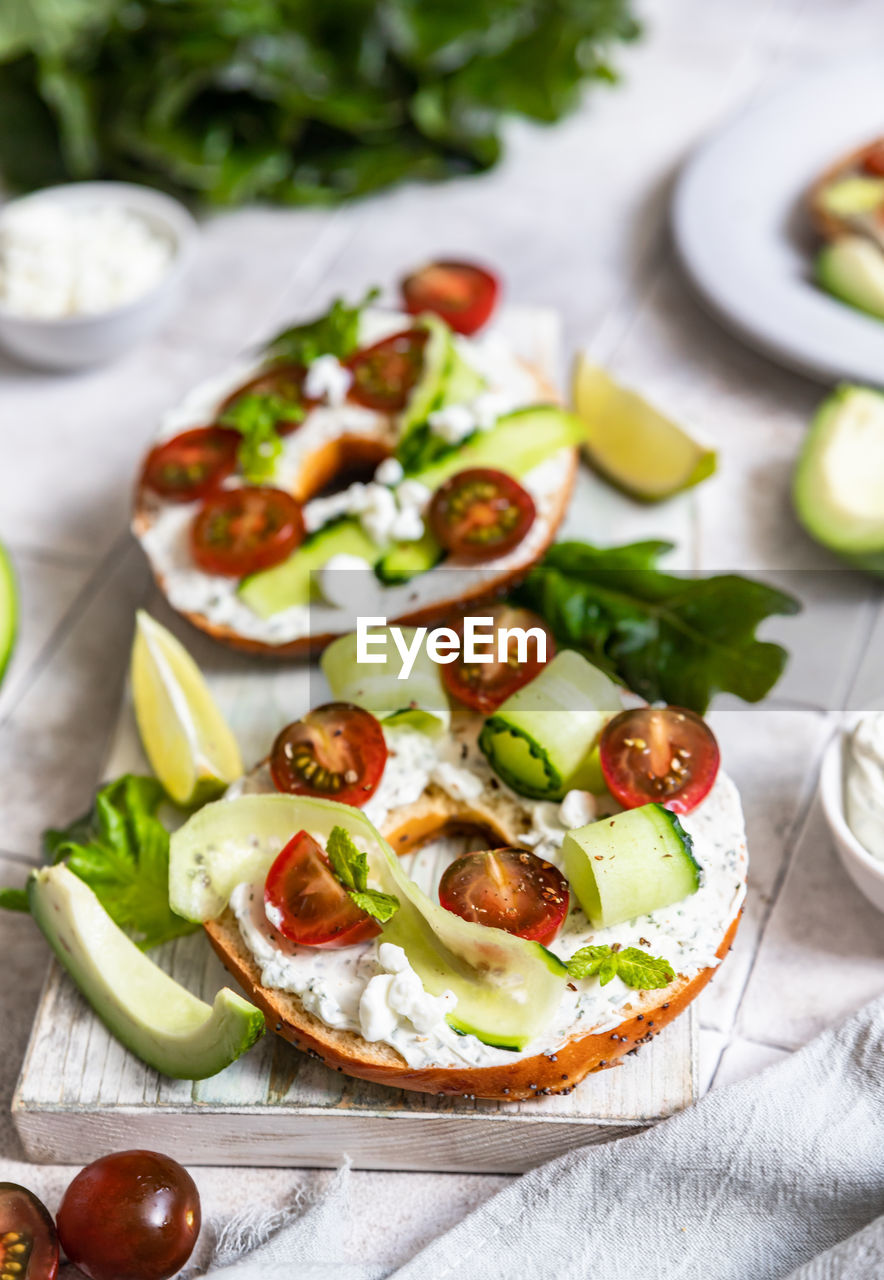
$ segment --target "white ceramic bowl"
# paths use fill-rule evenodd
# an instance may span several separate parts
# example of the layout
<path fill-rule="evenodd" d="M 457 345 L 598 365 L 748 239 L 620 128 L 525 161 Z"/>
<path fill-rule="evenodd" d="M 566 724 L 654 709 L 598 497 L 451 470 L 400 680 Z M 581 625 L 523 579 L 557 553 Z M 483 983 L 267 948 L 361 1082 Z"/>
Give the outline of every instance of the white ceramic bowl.
<path fill-rule="evenodd" d="M 845 814 L 844 789 L 844 749 L 845 735 L 840 731 L 828 745 L 823 758 L 819 786 L 822 807 L 839 856 L 848 874 L 861 893 L 879 910 L 884 912 L 884 861 L 875 857 L 864 848 L 848 825 Z"/>
<path fill-rule="evenodd" d="M 49 202 L 83 206 L 117 205 L 136 213 L 172 242 L 173 254 L 167 271 L 153 288 L 129 302 L 99 313 L 48 319 L 25 317 L 0 304 L 0 341 L 13 355 L 38 366 L 71 370 L 109 362 L 156 330 L 173 308 L 196 239 L 197 225 L 187 209 L 172 197 L 140 185 L 116 182 L 81 182 L 48 188 L 17 199 L 0 209 L 0 217 L 8 209 Z"/>

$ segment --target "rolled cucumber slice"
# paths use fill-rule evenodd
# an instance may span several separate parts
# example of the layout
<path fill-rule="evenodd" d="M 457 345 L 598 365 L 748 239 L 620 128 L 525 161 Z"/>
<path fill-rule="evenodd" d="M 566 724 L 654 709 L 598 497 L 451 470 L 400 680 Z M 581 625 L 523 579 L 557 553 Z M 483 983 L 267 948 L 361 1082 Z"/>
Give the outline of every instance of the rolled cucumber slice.
<path fill-rule="evenodd" d="M 198 1080 L 217 1074 L 243 1054 L 262 1034 L 265 1022 L 261 1012 L 227 987 L 219 991 L 212 1007 L 198 999 L 156 966 L 111 920 L 90 888 L 60 863 L 33 873 L 27 886 L 31 912 L 58 959 L 111 1033 L 147 1065 L 169 1077 Z"/>
<path fill-rule="evenodd" d="M 691 839 L 675 815 L 658 804 L 648 804 L 584 826 L 568 833 L 562 845 L 565 873 L 582 908 L 593 926 L 603 928 L 630 920 L 670 905 L 694 893 L 700 885 L 700 867 L 693 856 Z"/>
<path fill-rule="evenodd" d="M 487 1044 L 519 1051 L 544 1029 L 559 1004 L 567 974 L 561 962 L 544 947 L 497 929 L 465 921 L 430 900 L 406 875 L 393 850 L 359 810 L 332 802 L 278 794 L 245 796 L 206 805 L 172 836 L 170 855 L 170 901 L 175 911 L 189 919 L 203 922 L 222 913 L 236 884 L 264 877 L 277 853 L 296 831 L 304 829 L 325 845 L 334 826 L 342 826 L 368 855 L 371 884 L 399 898 L 399 911 L 382 926 L 382 939 L 402 947 L 427 991 L 437 996 L 450 989 L 457 997 L 457 1006 L 447 1020 L 457 1030 L 475 1035 Z"/>
<path fill-rule="evenodd" d="M 385 658 L 384 664 L 357 663 L 357 638 L 355 632 L 343 635 L 324 650 L 320 663 L 335 700 L 353 702 L 369 711 L 389 727 L 406 725 L 428 733 L 438 733 L 450 725 L 451 711 L 440 677 L 438 665 L 432 661 L 422 645 L 407 680 L 397 678 L 403 660 L 393 640 L 391 628 L 378 628 L 372 630 L 375 636 L 384 638 L 384 645 L 372 644 L 372 653 Z M 402 627 L 400 631 L 404 643 L 410 647 L 416 634 L 416 628 Z"/>
<path fill-rule="evenodd" d="M 499 776 L 515 791 L 534 798 L 559 799 L 571 788 L 596 790 L 599 774 L 591 755 L 605 722 L 622 707 L 617 685 L 573 649 L 559 652 L 528 685 L 512 694 L 495 713 L 485 720 L 478 744 Z"/>

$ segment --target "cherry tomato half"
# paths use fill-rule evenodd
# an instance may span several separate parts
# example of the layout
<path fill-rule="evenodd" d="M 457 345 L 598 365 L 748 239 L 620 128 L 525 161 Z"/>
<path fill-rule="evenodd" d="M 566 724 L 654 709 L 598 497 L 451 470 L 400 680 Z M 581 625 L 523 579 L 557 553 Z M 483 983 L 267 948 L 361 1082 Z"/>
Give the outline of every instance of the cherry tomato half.
<path fill-rule="evenodd" d="M 503 472 L 488 468 L 473 468 L 459 472 L 444 482 L 434 494 L 429 506 L 428 518 L 431 529 L 438 542 L 455 556 L 472 560 L 485 560 L 506 553 L 521 542 L 534 522 L 536 510 L 532 497 L 517 481 Z"/>
<path fill-rule="evenodd" d="M 426 330 L 416 328 L 395 334 L 374 345 L 357 352 L 346 362 L 354 378 L 348 396 L 363 406 L 384 413 L 396 413 L 403 409 L 411 391 L 419 379 L 423 363 L 423 354 L 428 336 Z"/>
<path fill-rule="evenodd" d="M 442 261 L 427 265 L 407 277 L 401 285 L 406 310 L 415 315 L 428 311 L 437 314 L 456 332 L 466 335 L 472 335 L 485 324 L 495 308 L 499 293 L 499 282 L 495 275 L 482 267 L 464 262 Z"/>
<path fill-rule="evenodd" d="M 305 530 L 300 504 L 289 494 L 276 488 L 243 486 L 220 491 L 208 497 L 195 517 L 191 532 L 191 550 L 196 564 L 207 573 L 239 577 L 270 567 L 286 559 L 303 539 Z"/>
<path fill-rule="evenodd" d="M 377 921 L 357 907 L 333 873 L 323 850 L 316 840 L 304 830 L 292 838 L 275 859 L 265 881 L 265 909 L 268 919 L 283 936 L 300 945 L 330 949 L 353 945 L 381 933 Z"/>
<path fill-rule="evenodd" d="M 57 1216 L 59 1239 L 70 1261 L 91 1280 L 166 1280 L 177 1273 L 190 1258 L 199 1233 L 202 1216 L 197 1188 L 187 1171 L 171 1157 L 145 1150 L 128 1150 L 103 1157 L 80 1171 L 68 1187 Z"/>
<path fill-rule="evenodd" d="M 247 395 L 272 395 L 295 406 L 302 405 L 306 408 L 315 403 L 303 395 L 303 385 L 307 370 L 301 364 L 281 364 L 270 367 L 236 390 L 225 399 L 218 412 L 219 418 L 239 400 Z M 279 435 L 291 434 L 301 422 L 286 418 L 280 418 L 275 425 Z"/>
<path fill-rule="evenodd" d="M 687 813 L 694 809 L 710 791 L 719 769 L 720 754 L 716 738 L 701 717 L 687 709 L 671 706 L 663 708 L 642 708 L 621 712 L 607 723 L 600 739 L 600 763 L 605 782 L 614 797 L 626 808 L 638 807 L 655 801 L 676 813 Z"/>
<path fill-rule="evenodd" d="M 884 177 L 884 138 L 871 145 L 865 152 L 862 158 L 862 165 L 865 172 L 874 176 Z"/>
<path fill-rule="evenodd" d="M 453 861 L 443 874 L 439 888 L 439 899 L 442 906 L 466 920 L 501 929 L 527 939 L 547 944 L 555 937 L 567 916 L 569 904 L 568 883 L 555 866 L 529 851 L 516 848 L 502 848 L 496 850 L 467 854 Z"/>
<path fill-rule="evenodd" d="M 48 1211 L 39 1199 L 26 1189 L 14 1183 L 2 1182 L 0 1186 L 0 1276 L 23 1280 L 56 1280 L 59 1260 L 59 1249 L 55 1226 Z"/>
<path fill-rule="evenodd" d="M 181 502 L 193 501 L 209 494 L 235 469 L 240 436 L 236 431 L 216 426 L 191 429 L 156 446 L 148 456 L 143 473 L 143 483 L 166 499 Z"/>
<path fill-rule="evenodd" d="M 486 715 L 496 710 L 510 695 L 533 679 L 555 653 L 555 640 L 550 630 L 539 616 L 526 609 L 501 604 L 474 610 L 477 616 L 490 617 L 495 638 L 494 644 L 478 646 L 492 660 L 485 662 L 466 662 L 461 653 L 456 662 L 441 667 L 442 678 L 450 694 L 461 703 Z M 516 634 L 507 636 L 507 656 L 504 662 L 499 659 L 498 639 L 503 630 L 521 629 L 529 634 L 521 655 Z M 545 658 L 542 662 L 539 657 L 540 642 L 537 634 L 531 635 L 532 630 L 545 636 Z"/>
<path fill-rule="evenodd" d="M 331 799 L 361 808 L 375 791 L 381 779 L 387 758 L 387 748 L 380 722 L 371 714 L 359 706 L 337 701 L 312 710 L 301 719 L 284 728 L 276 738 L 270 756 L 270 767 L 275 787 L 282 792 Z"/>

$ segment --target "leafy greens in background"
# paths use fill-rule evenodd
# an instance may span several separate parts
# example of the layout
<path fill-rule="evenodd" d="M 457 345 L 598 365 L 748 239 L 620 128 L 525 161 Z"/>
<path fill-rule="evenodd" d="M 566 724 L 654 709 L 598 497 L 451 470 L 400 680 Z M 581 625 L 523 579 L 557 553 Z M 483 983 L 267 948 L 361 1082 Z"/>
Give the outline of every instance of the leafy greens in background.
<path fill-rule="evenodd" d="M 781 675 L 789 655 L 780 645 L 755 639 L 756 627 L 771 614 L 795 615 L 802 607 L 795 598 L 761 582 L 730 574 L 702 577 L 661 572 L 656 563 L 673 545 L 662 541 L 651 541 L 604 549 L 578 542 L 555 543 L 516 591 L 516 600 L 542 614 L 560 644 L 574 648 L 649 701 L 663 700 L 704 714 L 714 693 L 730 692 L 751 703 L 763 699 Z"/>
<path fill-rule="evenodd" d="M 501 155 L 501 119 L 511 113 L 550 123 L 575 107 L 587 81 L 614 79 L 605 57 L 608 45 L 637 34 L 627 0 L 288 0 L 3 0 L 0 11 L 0 167 L 9 185 L 26 188 L 60 180 L 104 176 L 135 179 L 190 192 L 220 205 L 260 198 L 289 203 L 330 202 L 372 191 L 407 178 L 435 179 L 490 167 Z"/>
<path fill-rule="evenodd" d="M 90 887 L 116 924 L 129 933 L 141 948 L 146 950 L 178 936 L 193 932 L 196 927 L 174 914 L 168 906 L 169 834 L 156 814 L 165 792 L 155 778 L 126 775 L 100 789 L 90 812 L 63 830 L 49 830 L 44 833 L 44 851 L 50 864 L 63 863 Z M 24 891 L 1 890 L 0 905 L 9 909 L 28 910 Z"/>

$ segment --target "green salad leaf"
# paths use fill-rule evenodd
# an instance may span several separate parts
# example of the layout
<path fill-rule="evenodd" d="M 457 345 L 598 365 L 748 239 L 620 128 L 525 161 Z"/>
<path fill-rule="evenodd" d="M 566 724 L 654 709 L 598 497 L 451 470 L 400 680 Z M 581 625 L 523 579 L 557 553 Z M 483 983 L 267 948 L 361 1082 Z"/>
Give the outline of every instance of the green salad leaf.
<path fill-rule="evenodd" d="M 665 573 L 656 566 L 661 556 L 673 548 L 669 542 L 651 541 L 603 549 L 579 542 L 567 541 L 553 545 L 515 594 L 515 600 L 543 615 L 559 644 L 576 649 L 648 701 L 662 700 L 704 714 L 714 693 L 730 692 L 751 703 L 763 699 L 781 676 L 789 656 L 780 645 L 756 639 L 756 628 L 771 615 L 794 615 L 802 607 L 795 598 L 765 583 L 730 573 L 705 577 Z"/>
<path fill-rule="evenodd" d="M 486 169 L 501 155 L 502 123 L 514 114 L 550 123 L 577 106 L 587 83 L 613 79 L 605 57 L 609 47 L 638 33 L 630 0 L 379 0 L 223 0 L 3 0 L 0 10 L 0 104 L 16 108 L 4 116 L 16 126 L 0 131 L 0 167 L 9 186 L 28 186 L 53 180 L 111 177 L 154 183 L 225 205 L 260 199 L 289 203 L 329 203 L 375 191 L 408 178 L 430 180 Z"/>
<path fill-rule="evenodd" d="M 168 898 L 169 834 L 156 814 L 165 793 L 156 779 L 127 774 L 99 790 L 90 811 L 63 830 L 46 830 L 43 837 L 46 859 L 53 864 L 62 862 L 91 888 L 116 925 L 127 931 L 141 948 L 146 950 L 171 939 L 193 932 L 196 926 L 172 913 Z"/>
<path fill-rule="evenodd" d="M 8 888 L 1 888 L 0 893 L 0 909 L 29 913 L 29 906 L 28 895 L 26 889 Z"/>
<path fill-rule="evenodd" d="M 627 986 L 642 990 L 658 989 L 667 986 L 674 980 L 675 973 L 668 961 L 634 947 L 622 949 L 615 945 L 589 945 L 577 951 L 565 964 L 570 976 L 580 979 L 598 975 L 601 986 L 605 986 L 615 977 L 619 977 Z"/>
<path fill-rule="evenodd" d="M 362 311 L 381 294 L 377 287 L 367 291 L 361 302 L 351 306 L 340 298 L 335 299 L 327 312 L 313 320 L 290 327 L 277 334 L 267 345 L 266 354 L 271 361 L 298 364 L 307 367 L 321 355 L 330 354 L 343 361 L 357 350 L 359 343 L 359 325 Z"/>
<path fill-rule="evenodd" d="M 237 452 L 238 464 L 246 479 L 252 483 L 262 483 L 273 476 L 277 460 L 282 451 L 282 443 L 276 426 L 281 422 L 299 423 L 306 416 L 302 404 L 293 402 L 274 392 L 254 392 L 241 395 L 226 409 L 219 419 L 222 425 L 235 429 L 242 436 Z"/>
<path fill-rule="evenodd" d="M 400 907 L 397 897 L 368 888 L 368 864 L 367 855 L 359 849 L 347 831 L 343 827 L 337 826 L 331 830 L 327 846 L 327 854 L 333 873 L 346 890 L 352 901 L 362 910 L 382 923 L 389 920 Z"/>

